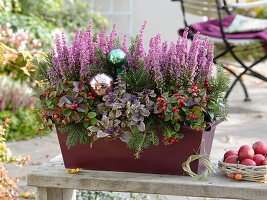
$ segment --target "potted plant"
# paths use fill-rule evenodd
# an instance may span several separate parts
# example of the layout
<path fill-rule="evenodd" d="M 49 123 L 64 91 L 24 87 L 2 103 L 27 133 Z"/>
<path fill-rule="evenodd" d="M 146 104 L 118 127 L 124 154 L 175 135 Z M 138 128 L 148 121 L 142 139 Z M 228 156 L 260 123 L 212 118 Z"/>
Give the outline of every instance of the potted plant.
<path fill-rule="evenodd" d="M 162 42 L 159 34 L 151 38 L 148 52 L 144 52 L 143 35 L 145 24 L 141 28 L 140 34 L 132 38 L 128 48 L 125 36 L 121 42 L 116 31 L 115 26 L 109 35 L 105 35 L 103 27 L 99 33 L 94 35 L 92 31 L 92 21 L 87 31 L 78 31 L 72 45 L 67 45 L 64 35 L 56 37 L 56 46 L 47 56 L 45 61 L 36 61 L 36 81 L 43 87 L 34 88 L 40 100 L 36 107 L 39 114 L 38 120 L 45 126 L 51 127 L 55 125 L 66 168 L 76 168 L 170 174 L 183 174 L 182 163 L 192 154 L 204 154 L 209 155 L 211 148 L 215 127 L 226 115 L 226 103 L 222 96 L 226 89 L 228 80 L 224 75 L 220 67 L 217 71 L 216 76 L 212 76 L 213 68 L 213 43 L 212 43 L 196 34 L 190 48 L 187 38 L 188 30 L 185 31 L 183 37 L 169 44 Z M 195 161 L 191 166 L 192 171 L 199 172 L 202 168 L 201 162 Z"/>

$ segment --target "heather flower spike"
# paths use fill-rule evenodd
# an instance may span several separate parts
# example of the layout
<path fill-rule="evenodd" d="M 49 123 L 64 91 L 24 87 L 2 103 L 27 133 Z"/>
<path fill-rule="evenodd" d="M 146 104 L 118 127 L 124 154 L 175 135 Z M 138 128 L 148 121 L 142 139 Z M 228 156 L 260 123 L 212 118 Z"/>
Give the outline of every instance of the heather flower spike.
<path fill-rule="evenodd" d="M 87 81 L 89 77 L 96 67 L 100 71 L 106 65 L 102 62 L 106 60 L 107 53 L 116 48 L 122 49 L 127 56 L 127 65 L 122 68 L 127 68 L 131 71 L 135 71 L 141 68 L 146 69 L 157 86 L 159 91 L 163 91 L 167 86 L 166 80 L 171 80 L 178 85 L 186 85 L 192 82 L 200 80 L 208 80 L 212 74 L 213 68 L 213 56 L 214 45 L 207 40 L 200 37 L 199 33 L 196 34 L 189 48 L 188 35 L 188 28 L 185 29 L 183 36 L 178 38 L 177 42 L 171 42 L 169 45 L 167 41 L 162 43 L 160 33 L 151 39 L 147 53 L 144 49 L 144 43 L 143 39 L 146 22 L 145 21 L 130 48 L 127 47 L 127 39 L 125 35 L 121 43 L 115 25 L 109 35 L 106 35 L 103 26 L 96 36 L 93 35 L 93 21 L 90 20 L 87 31 L 77 31 L 72 45 L 67 46 L 64 34 L 56 36 L 56 50 L 52 50 L 54 68 L 48 71 L 51 83 L 54 86 L 61 83 L 61 79 L 68 80 L 82 80 Z"/>

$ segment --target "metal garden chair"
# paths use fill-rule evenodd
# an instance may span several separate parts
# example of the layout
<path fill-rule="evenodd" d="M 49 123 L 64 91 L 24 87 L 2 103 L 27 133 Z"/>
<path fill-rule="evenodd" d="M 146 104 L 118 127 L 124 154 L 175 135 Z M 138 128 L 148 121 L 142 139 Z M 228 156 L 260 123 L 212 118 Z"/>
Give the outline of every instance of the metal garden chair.
<path fill-rule="evenodd" d="M 238 8 L 246 9 L 247 8 L 253 8 L 265 5 L 267 5 L 267 0 L 263 0 L 249 3 L 245 3 L 235 0 L 231 4 L 226 0 L 179 0 L 181 3 L 181 7 L 183 15 L 184 25 L 188 27 L 187 17 L 187 13 L 204 17 L 204 16 L 210 19 L 218 19 L 221 34 L 221 38 L 217 38 L 209 37 L 209 39 L 214 41 L 215 43 L 224 45 L 224 50 L 216 55 L 215 56 L 214 63 L 221 57 L 228 53 L 229 53 L 240 66 L 243 70 L 239 75 L 231 69 L 226 66 L 223 67 L 232 74 L 235 78 L 228 91 L 225 96 L 227 99 L 237 82 L 240 82 L 244 92 L 245 96 L 245 101 L 251 101 L 245 85 L 242 78 L 245 74 L 253 76 L 267 82 L 267 77 L 253 70 L 253 67 L 258 64 L 265 60 L 267 57 L 266 52 L 263 57 L 255 61 L 252 64 L 248 65 L 241 60 L 237 55 L 236 47 L 241 46 L 253 44 L 259 44 L 264 45 L 260 39 L 228 39 L 222 24 L 222 19 L 226 16 L 230 15 Z M 189 35 L 190 38 L 193 38 L 194 33 L 191 31 Z"/>

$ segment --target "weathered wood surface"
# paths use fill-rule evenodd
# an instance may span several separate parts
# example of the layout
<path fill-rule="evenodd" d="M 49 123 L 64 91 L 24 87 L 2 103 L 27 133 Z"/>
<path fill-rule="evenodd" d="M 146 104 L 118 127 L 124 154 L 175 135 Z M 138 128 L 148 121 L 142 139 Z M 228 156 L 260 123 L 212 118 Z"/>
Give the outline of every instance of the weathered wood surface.
<path fill-rule="evenodd" d="M 50 188 L 38 187 L 37 190 L 37 200 L 74 200 L 76 199 L 76 195 L 75 190 L 71 189 L 54 188 Z"/>
<path fill-rule="evenodd" d="M 76 174 L 67 174 L 64 168 L 61 156 L 59 156 L 46 163 L 30 173 L 27 177 L 27 185 L 43 188 L 81 189 L 95 191 L 132 192 L 154 194 L 186 196 L 199 197 L 222 198 L 252 200 L 256 200 L 267 199 L 267 185 L 265 184 L 243 181 L 237 182 L 226 177 L 219 171 L 213 175 L 206 181 L 199 181 L 187 176 L 164 175 L 154 174 L 132 173 L 88 170 L 83 170 Z"/>

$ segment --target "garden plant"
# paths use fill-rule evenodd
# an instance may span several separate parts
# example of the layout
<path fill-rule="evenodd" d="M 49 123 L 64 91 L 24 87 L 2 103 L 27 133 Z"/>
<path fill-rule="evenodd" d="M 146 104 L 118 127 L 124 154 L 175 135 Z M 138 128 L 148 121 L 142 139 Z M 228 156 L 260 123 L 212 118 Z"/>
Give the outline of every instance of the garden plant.
<path fill-rule="evenodd" d="M 10 178 L 7 173 L 6 167 L 5 165 L 9 163 L 13 163 L 19 166 L 21 166 L 25 164 L 29 158 L 27 158 L 19 156 L 13 156 L 11 152 L 7 147 L 5 141 L 4 134 L 5 136 L 7 126 L 8 126 L 6 121 L 4 119 L 3 123 L 0 123 L 0 176 L 0 199 L 9 200 L 15 200 L 19 199 L 18 196 L 16 183 L 18 179 Z"/>
<path fill-rule="evenodd" d="M 44 83 L 42 87 L 35 88 L 35 92 L 39 96 L 40 100 L 36 107 L 40 116 L 39 120 L 46 126 L 51 127 L 55 125 L 60 128 L 62 132 L 68 132 L 67 144 L 70 149 L 78 143 L 87 143 L 91 145 L 97 140 L 105 138 L 112 140 L 118 138 L 127 143 L 128 147 L 136 150 L 135 157 L 139 158 L 142 151 L 152 145 L 156 145 L 162 142 L 168 146 L 184 138 L 181 127 L 187 126 L 202 133 L 211 124 L 226 118 L 226 103 L 222 95 L 227 89 L 228 77 L 227 79 L 219 66 L 217 70 L 217 74 L 213 77 L 213 43 L 203 39 L 197 34 L 190 47 L 187 38 L 188 30 L 185 31 L 183 37 L 169 44 L 162 42 L 160 33 L 151 39 L 148 52 L 144 52 L 143 35 L 145 24 L 141 28 L 140 34 L 131 39 L 129 48 L 125 36 L 121 42 L 114 25 L 114 28 L 110 34 L 106 36 L 103 27 L 98 34 L 93 35 L 92 20 L 87 31 L 78 31 L 72 44 L 68 46 L 64 34 L 56 36 L 56 47 L 47 56 L 45 61 L 34 63 L 38 66 L 35 75 L 37 81 Z M 160 135 L 156 130 L 160 130 Z"/>

